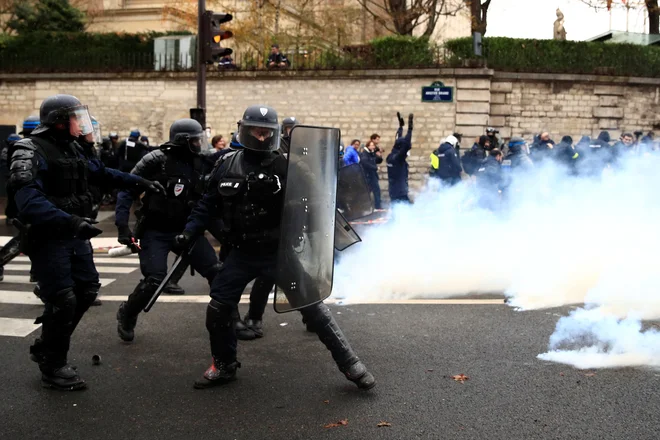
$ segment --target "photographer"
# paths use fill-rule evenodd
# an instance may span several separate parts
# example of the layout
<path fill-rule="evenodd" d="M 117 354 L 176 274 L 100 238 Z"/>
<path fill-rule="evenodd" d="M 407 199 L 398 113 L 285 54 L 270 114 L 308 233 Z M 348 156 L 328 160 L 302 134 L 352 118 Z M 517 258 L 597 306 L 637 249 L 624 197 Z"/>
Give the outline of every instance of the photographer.
<path fill-rule="evenodd" d="M 502 146 L 502 142 L 498 136 L 499 132 L 499 131 L 492 127 L 488 127 L 486 130 L 486 135 L 488 138 L 490 142 L 490 148 L 492 149 L 496 148 L 500 150 Z"/>

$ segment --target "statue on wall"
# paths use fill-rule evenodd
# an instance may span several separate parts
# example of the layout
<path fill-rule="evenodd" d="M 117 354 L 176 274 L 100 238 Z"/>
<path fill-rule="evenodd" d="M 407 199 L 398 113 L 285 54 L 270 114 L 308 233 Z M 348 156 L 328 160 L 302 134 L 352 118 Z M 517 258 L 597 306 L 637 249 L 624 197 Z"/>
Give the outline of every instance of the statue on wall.
<path fill-rule="evenodd" d="M 559 7 L 556 12 L 557 19 L 554 23 L 554 40 L 565 41 L 567 33 L 564 27 L 564 16 Z"/>

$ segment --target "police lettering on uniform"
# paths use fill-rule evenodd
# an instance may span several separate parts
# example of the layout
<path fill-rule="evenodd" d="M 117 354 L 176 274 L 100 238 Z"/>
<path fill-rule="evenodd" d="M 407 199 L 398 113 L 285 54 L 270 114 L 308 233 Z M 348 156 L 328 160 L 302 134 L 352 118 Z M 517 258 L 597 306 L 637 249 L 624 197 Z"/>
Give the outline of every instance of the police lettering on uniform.
<path fill-rule="evenodd" d="M 448 185 L 453 186 L 461 181 L 461 174 L 462 168 L 455 147 L 458 143 L 458 139 L 453 135 L 447 137 L 436 150 L 433 151 L 430 156 L 431 166 L 429 173 L 430 177 L 438 179 Z"/>
<path fill-rule="evenodd" d="M 280 128 L 275 110 L 269 107 L 256 105 L 247 108 L 240 123 L 238 138 L 244 149 L 223 156 L 219 162 L 204 197 L 193 210 L 183 233 L 175 239 L 179 247 L 184 248 L 207 228 L 214 217 L 220 217 L 229 243 L 233 246 L 211 286 L 211 300 L 207 308 L 206 323 L 210 338 L 212 364 L 195 384 L 195 388 L 206 388 L 227 383 L 235 379 L 238 366 L 236 333 L 232 324 L 232 314 L 246 285 L 253 279 L 260 277 L 274 283 L 278 266 L 278 250 L 281 228 L 295 228 L 294 224 L 281 224 L 284 206 L 287 172 L 287 160 L 278 152 Z M 300 309 L 306 320 L 313 323 L 319 338 L 331 352 L 336 363 L 345 376 L 362 388 L 368 389 L 376 385 L 373 377 L 352 350 L 327 307 L 320 301 Z M 311 148 L 304 147 L 297 154 L 323 154 Z M 325 149 L 331 154 L 330 161 L 335 162 L 336 152 L 332 149 Z M 286 265 L 283 269 L 296 271 L 292 265 Z M 301 208 L 307 202 L 295 199 Z M 324 233 L 320 237 L 335 237 Z M 293 167 L 299 161 L 296 156 Z M 327 177 L 336 180 L 336 175 Z M 333 206 L 325 202 L 324 207 Z M 297 243 L 297 232 L 293 238 Z"/>
<path fill-rule="evenodd" d="M 92 213 L 92 199 L 88 184 L 106 184 L 121 187 L 139 187 L 154 191 L 162 190 L 161 186 L 140 177 L 105 168 L 100 161 L 86 158 L 76 139 L 92 133 L 92 123 L 87 107 L 72 95 L 55 95 L 44 100 L 40 109 L 40 124 L 27 138 L 17 142 L 11 157 L 9 188 L 14 194 L 18 217 L 28 235 L 22 239 L 22 247 L 31 260 L 33 269 L 41 287 L 41 297 L 45 304 L 44 314 L 36 320 L 42 324 L 42 335 L 31 348 L 31 358 L 39 364 L 43 385 L 62 390 L 82 389 L 87 385 L 67 362 L 71 335 L 85 312 L 96 298 L 100 287 L 99 276 L 93 261 L 93 251 L 89 239 L 102 233 L 89 217 Z"/>
<path fill-rule="evenodd" d="M 167 273 L 167 258 L 173 244 L 174 237 L 181 233 L 192 208 L 204 192 L 205 161 L 201 154 L 201 147 L 204 137 L 202 126 L 194 119 L 179 119 L 170 126 L 169 141 L 156 150 L 143 157 L 133 169 L 131 174 L 159 182 L 166 188 L 164 193 L 146 195 L 143 200 L 143 206 L 137 214 L 138 224 L 135 235 L 129 226 L 129 214 L 132 203 L 140 194 L 136 191 L 124 191 L 119 193 L 116 211 L 116 222 L 119 242 L 128 245 L 139 239 L 141 249 L 139 253 L 141 273 L 144 277 L 138 284 L 126 302 L 121 304 L 117 314 L 119 337 L 128 343 L 134 339 L 134 331 L 139 313 L 147 304 Z M 190 255 L 190 263 L 195 270 L 211 282 L 220 268 L 213 248 L 204 236 L 197 237 Z"/>

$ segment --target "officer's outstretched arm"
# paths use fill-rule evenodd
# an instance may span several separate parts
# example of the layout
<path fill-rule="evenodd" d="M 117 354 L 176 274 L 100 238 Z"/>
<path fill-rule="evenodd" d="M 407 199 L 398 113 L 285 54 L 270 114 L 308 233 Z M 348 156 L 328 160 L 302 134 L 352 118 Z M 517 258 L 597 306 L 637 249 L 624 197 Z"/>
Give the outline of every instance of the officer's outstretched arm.
<path fill-rule="evenodd" d="M 71 216 L 58 208 L 47 199 L 43 191 L 43 184 L 38 174 L 47 170 L 46 161 L 37 153 L 36 148 L 29 140 L 17 141 L 16 148 L 11 156 L 10 171 L 7 188 L 15 194 L 15 202 L 18 210 L 19 216 L 23 222 L 34 225 L 43 224 L 51 224 L 55 226 L 64 226 L 71 223 Z"/>
<path fill-rule="evenodd" d="M 157 192 L 164 191 L 160 183 L 151 181 L 134 173 L 127 173 L 111 168 L 106 168 L 100 160 L 92 159 L 94 160 L 88 160 L 90 172 L 90 182 L 99 186 L 110 186 L 113 188 L 119 188 L 131 190 L 148 190 Z M 156 152 L 156 151 L 145 155 L 143 159 Z"/>

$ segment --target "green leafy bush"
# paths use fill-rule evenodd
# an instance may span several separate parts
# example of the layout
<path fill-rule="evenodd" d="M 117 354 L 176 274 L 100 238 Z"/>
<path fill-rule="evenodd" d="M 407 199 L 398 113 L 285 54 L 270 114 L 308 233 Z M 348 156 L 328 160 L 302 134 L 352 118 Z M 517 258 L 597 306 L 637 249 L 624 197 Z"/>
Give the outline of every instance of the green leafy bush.
<path fill-rule="evenodd" d="M 660 47 L 625 44 L 611 44 L 607 43 L 499 38 L 484 38 L 483 43 L 483 54 L 488 67 L 500 71 L 543 73 L 605 74 L 612 75 L 650 77 L 660 77 Z M 447 42 L 446 47 L 449 52 L 448 61 L 450 65 L 457 66 L 466 63 L 475 58 L 471 38 L 462 38 Z"/>

